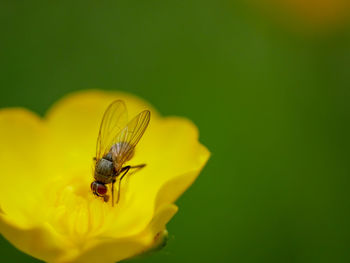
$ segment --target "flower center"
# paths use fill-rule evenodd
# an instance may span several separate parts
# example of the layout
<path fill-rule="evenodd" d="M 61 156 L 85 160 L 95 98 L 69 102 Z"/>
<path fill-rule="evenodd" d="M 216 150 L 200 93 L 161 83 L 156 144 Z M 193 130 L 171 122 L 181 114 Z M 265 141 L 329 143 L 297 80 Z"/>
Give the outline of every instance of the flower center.
<path fill-rule="evenodd" d="M 71 178 L 69 180 L 60 179 L 50 183 L 54 187 L 48 188 L 47 199 L 49 209 L 47 218 L 49 222 L 59 234 L 61 234 L 71 238 L 71 241 L 77 244 L 83 245 L 87 237 L 91 237 L 99 235 L 105 231 L 108 226 L 108 222 L 111 222 L 118 214 L 118 209 L 112 209 L 111 205 L 102 201 L 101 199 L 92 194 L 89 185 L 91 181 L 89 182 L 90 177 L 85 174 L 79 175 L 64 178 Z"/>

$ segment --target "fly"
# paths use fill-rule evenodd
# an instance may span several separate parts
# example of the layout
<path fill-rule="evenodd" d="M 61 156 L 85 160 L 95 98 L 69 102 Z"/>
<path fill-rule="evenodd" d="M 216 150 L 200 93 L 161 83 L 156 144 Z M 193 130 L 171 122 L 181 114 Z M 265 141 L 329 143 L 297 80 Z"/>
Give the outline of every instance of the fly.
<path fill-rule="evenodd" d="M 145 164 L 136 165 L 136 166 L 125 165 L 125 163 L 131 160 L 134 154 L 136 145 L 143 135 L 150 121 L 150 110 L 145 110 L 141 112 L 128 123 L 127 110 L 125 104 L 122 100 L 116 100 L 109 105 L 104 114 L 101 123 L 96 146 L 96 155 L 94 159 L 95 164 L 94 171 L 94 180 L 91 184 L 91 191 L 97 196 L 103 198 L 104 202 L 108 202 L 109 198 L 107 185 L 111 185 L 111 194 L 112 206 L 114 206 L 114 185 L 118 179 L 118 190 L 116 203 L 118 203 L 120 198 L 120 193 L 121 181 L 130 170 L 135 169 L 140 169 L 146 166 Z"/>

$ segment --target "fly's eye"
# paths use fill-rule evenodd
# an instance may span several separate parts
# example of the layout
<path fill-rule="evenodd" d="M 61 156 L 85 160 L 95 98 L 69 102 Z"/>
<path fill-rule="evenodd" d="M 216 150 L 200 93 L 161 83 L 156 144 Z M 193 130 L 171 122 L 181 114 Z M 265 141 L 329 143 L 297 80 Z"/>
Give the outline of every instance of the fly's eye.
<path fill-rule="evenodd" d="M 99 184 L 97 188 L 97 192 L 99 195 L 104 196 L 107 192 L 107 187 L 105 185 L 101 184 Z"/>
<path fill-rule="evenodd" d="M 91 188 L 94 193 L 95 194 L 99 196 L 104 196 L 107 192 L 107 187 L 103 184 L 95 181 L 91 183 Z"/>

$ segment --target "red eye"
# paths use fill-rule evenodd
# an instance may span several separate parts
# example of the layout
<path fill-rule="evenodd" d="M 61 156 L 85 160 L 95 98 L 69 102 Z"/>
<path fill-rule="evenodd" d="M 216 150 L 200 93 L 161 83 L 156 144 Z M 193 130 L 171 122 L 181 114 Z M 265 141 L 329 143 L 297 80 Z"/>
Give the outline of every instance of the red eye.
<path fill-rule="evenodd" d="M 93 183 L 92 181 L 91 187 L 92 191 L 96 194 L 100 196 L 104 196 L 107 192 L 107 188 L 104 184 L 94 181 Z"/>
<path fill-rule="evenodd" d="M 107 187 L 105 185 L 101 184 L 99 184 L 97 188 L 97 190 L 98 194 L 102 196 L 106 194 L 107 190 Z"/>

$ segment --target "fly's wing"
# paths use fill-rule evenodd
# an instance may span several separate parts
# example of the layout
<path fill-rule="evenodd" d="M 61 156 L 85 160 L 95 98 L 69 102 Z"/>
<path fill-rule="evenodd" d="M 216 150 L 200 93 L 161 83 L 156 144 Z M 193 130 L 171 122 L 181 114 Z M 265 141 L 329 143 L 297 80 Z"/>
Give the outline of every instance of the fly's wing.
<path fill-rule="evenodd" d="M 116 137 L 127 124 L 127 110 L 125 104 L 122 100 L 116 100 L 111 103 L 106 110 L 103 116 L 101 123 L 97 141 L 96 150 L 96 159 L 99 160 L 109 152 L 111 148 L 115 143 Z"/>
<path fill-rule="evenodd" d="M 114 165 L 116 168 L 118 171 L 126 161 L 130 160 L 134 152 L 135 147 L 141 138 L 145 131 L 149 123 L 150 119 L 150 111 L 146 110 L 140 113 L 129 122 L 120 132 L 116 138 L 116 142 L 112 149 Z"/>

